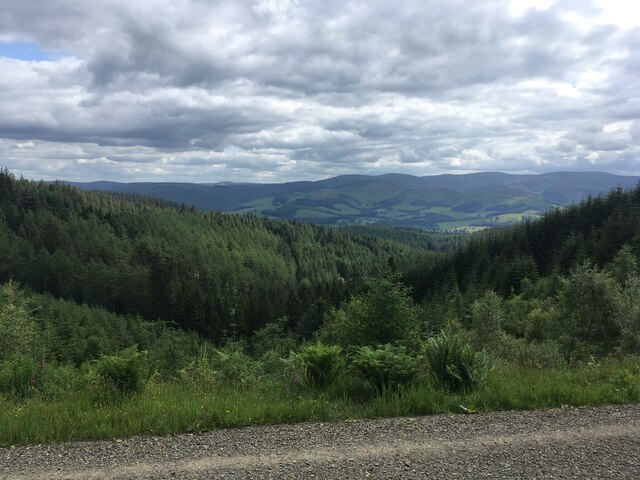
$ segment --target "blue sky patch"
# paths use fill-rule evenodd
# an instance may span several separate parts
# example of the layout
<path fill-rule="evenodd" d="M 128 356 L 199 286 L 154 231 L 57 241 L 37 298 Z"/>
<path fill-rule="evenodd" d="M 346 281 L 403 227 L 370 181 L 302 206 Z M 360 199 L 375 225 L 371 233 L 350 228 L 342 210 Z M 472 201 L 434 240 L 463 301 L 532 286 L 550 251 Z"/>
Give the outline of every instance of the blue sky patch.
<path fill-rule="evenodd" d="M 7 42 L 0 41 L 0 57 L 6 57 L 19 60 L 38 61 L 54 60 L 63 56 L 61 53 L 42 50 L 38 44 L 29 42 Z"/>

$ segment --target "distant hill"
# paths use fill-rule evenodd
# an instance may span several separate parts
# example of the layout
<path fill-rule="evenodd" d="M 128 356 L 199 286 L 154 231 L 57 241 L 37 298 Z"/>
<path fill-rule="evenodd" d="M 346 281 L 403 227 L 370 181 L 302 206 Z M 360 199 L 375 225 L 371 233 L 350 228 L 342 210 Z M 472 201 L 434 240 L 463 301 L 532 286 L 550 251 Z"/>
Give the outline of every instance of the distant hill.
<path fill-rule="evenodd" d="M 277 218 L 295 219 L 329 225 L 385 225 L 442 229 L 494 226 L 537 217 L 553 206 L 562 206 L 607 192 L 616 187 L 629 188 L 637 184 L 639 177 L 620 176 L 599 172 L 561 172 L 536 175 L 516 175 L 488 172 L 462 175 L 415 176 L 399 174 L 389 174 L 377 176 L 346 175 L 313 182 L 307 181 L 273 184 L 220 183 L 215 184 L 161 183 L 118 183 L 112 182 L 70 183 L 83 189 L 135 193 L 162 198 L 202 209 L 255 214 Z"/>

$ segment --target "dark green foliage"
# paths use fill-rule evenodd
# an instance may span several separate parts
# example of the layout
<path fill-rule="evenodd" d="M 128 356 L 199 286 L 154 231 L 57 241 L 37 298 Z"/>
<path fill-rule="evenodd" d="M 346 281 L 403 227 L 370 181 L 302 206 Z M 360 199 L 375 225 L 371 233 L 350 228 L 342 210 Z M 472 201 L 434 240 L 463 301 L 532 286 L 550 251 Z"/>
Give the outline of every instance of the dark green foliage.
<path fill-rule="evenodd" d="M 534 283 L 543 276 L 549 288 L 553 287 L 553 279 L 558 274 L 568 274 L 570 270 L 587 259 L 601 267 L 610 262 L 625 244 L 631 252 L 640 252 L 640 187 L 629 191 L 614 190 L 609 195 L 588 199 L 579 204 L 548 211 L 540 221 L 527 221 L 515 227 L 498 229 L 490 234 L 472 237 L 469 243 L 455 251 L 435 258 L 424 259 L 416 258 L 416 263 L 405 273 L 405 281 L 414 288 L 414 296 L 419 300 L 433 300 L 451 291 L 453 281 L 463 295 L 470 291 L 482 292 L 491 288 L 502 296 L 521 293 L 525 279 Z M 544 294 L 551 296 L 557 294 L 551 289 Z M 627 268 L 633 268 L 627 263 Z"/>
<path fill-rule="evenodd" d="M 365 282 L 367 289 L 366 293 L 355 296 L 337 309 L 332 310 L 327 316 L 324 324 L 319 332 L 318 337 L 322 342 L 336 344 L 346 347 L 350 345 L 369 345 L 384 344 L 400 341 L 409 341 L 415 338 L 419 331 L 419 323 L 420 315 L 418 307 L 414 304 L 410 296 L 410 290 L 391 276 L 379 279 L 367 279 Z"/>
<path fill-rule="evenodd" d="M 295 341 L 291 335 L 287 333 L 287 328 L 288 318 L 284 317 L 266 325 L 255 332 L 251 339 L 251 350 L 254 357 L 261 358 L 270 356 L 283 357 L 287 355 L 290 351 L 294 349 L 296 345 Z"/>
<path fill-rule="evenodd" d="M 270 220 L 249 215 L 235 215 L 212 212 L 204 213 L 148 198 L 84 191 L 60 184 L 37 183 L 16 179 L 5 171 L 0 176 L 3 192 L 0 208 L 0 282 L 15 279 L 34 291 L 128 315 L 137 315 L 148 321 L 162 320 L 171 325 L 194 331 L 220 344 L 225 336 L 247 338 L 260 328 L 285 316 L 290 319 L 287 329 L 304 319 L 311 300 L 325 310 L 361 287 L 361 276 L 377 273 L 392 256 L 401 265 L 411 249 L 387 240 L 352 236 L 333 228 Z M 78 355 L 78 360 L 97 355 L 110 347 L 100 344 L 100 335 L 89 341 L 88 336 Z"/>
<path fill-rule="evenodd" d="M 342 354 L 342 348 L 335 345 L 324 345 L 319 343 L 306 345 L 298 352 L 298 357 L 305 379 L 310 386 L 314 387 L 323 388 L 330 384 L 337 376 L 343 367 L 344 361 Z"/>
<path fill-rule="evenodd" d="M 23 355 L 21 356 L 14 356 L 9 360 L 0 363 L 0 394 L 6 394 L 18 398 L 24 398 L 36 392 L 42 387 L 43 371 L 38 362 L 32 356 Z"/>
<path fill-rule="evenodd" d="M 583 357 L 592 354 L 600 354 L 611 351 L 619 337 L 620 332 L 619 319 L 621 303 L 620 287 L 607 272 L 594 267 L 587 262 L 574 269 L 569 277 L 563 280 L 563 286 L 558 298 L 559 314 L 557 318 L 556 331 L 564 346 L 566 353 L 571 356 Z"/>
<path fill-rule="evenodd" d="M 638 268 L 636 259 L 629 245 L 624 245 L 616 255 L 612 261 L 608 266 L 608 270 L 619 285 L 626 286 L 638 273 Z"/>
<path fill-rule="evenodd" d="M 0 410 L 0 445 L 5 447 L 13 445 L 69 442 L 75 440 L 111 439 L 139 435 L 159 435 L 278 423 L 348 421 L 362 417 L 390 417 L 424 415 L 436 413 L 455 413 L 461 410 L 483 412 L 494 410 L 596 406 L 617 403 L 637 403 L 640 399 L 640 357 L 630 356 L 623 358 L 616 356 L 597 362 L 553 369 L 539 369 L 497 364 L 485 386 L 466 395 L 450 394 L 423 382 L 413 383 L 405 387 L 387 390 L 381 395 L 376 395 L 360 383 L 355 375 L 349 378 L 350 391 L 331 388 L 320 393 L 310 389 L 297 389 L 293 396 L 289 382 L 255 382 L 243 390 L 218 384 L 213 391 L 211 386 L 188 381 L 150 382 L 142 394 L 120 398 L 114 401 L 97 402 L 92 392 L 73 386 L 54 398 L 29 398 L 17 401 L 4 401 Z"/>
<path fill-rule="evenodd" d="M 501 328 L 505 314 L 502 300 L 495 292 L 489 291 L 482 297 L 477 300 L 472 304 L 470 309 L 471 325 L 473 332 L 474 344 L 478 349 L 489 347 L 500 338 L 502 332 Z"/>
<path fill-rule="evenodd" d="M 636 353 L 640 352 L 640 277 L 635 276 L 626 282 L 622 291 L 619 321 L 621 332 L 621 342 L 622 350 L 626 353 Z"/>
<path fill-rule="evenodd" d="M 214 374 L 215 380 L 221 383 L 238 387 L 254 382 L 261 372 L 261 364 L 245 354 L 241 344 L 230 343 L 222 348 L 209 350 L 208 362 Z"/>
<path fill-rule="evenodd" d="M 264 362 L 253 359 L 244 352 L 245 345 L 237 342 L 230 342 L 226 345 L 217 349 L 208 344 L 203 344 L 197 353 L 189 358 L 189 363 L 178 372 L 177 379 L 207 391 L 223 387 L 241 390 L 260 382 L 265 374 L 275 373 L 280 375 L 285 370 L 284 361 L 279 365 L 283 371 L 273 372 L 266 371 Z"/>
<path fill-rule="evenodd" d="M 196 335 L 186 333 L 167 328 L 161 325 L 152 325 L 148 325 L 154 328 L 152 332 L 154 335 L 148 342 L 143 345 L 138 343 L 138 347 L 148 351 L 148 362 L 153 371 L 161 376 L 170 377 L 176 376 L 180 370 L 188 366 L 192 360 L 198 353 L 201 346 L 202 342 Z"/>
<path fill-rule="evenodd" d="M 542 341 L 545 339 L 550 337 L 550 331 L 552 330 L 552 326 L 557 320 L 558 311 L 555 305 L 549 305 L 544 308 L 535 308 L 531 310 L 526 314 L 524 336 L 527 341 Z"/>
<path fill-rule="evenodd" d="M 108 391 L 112 391 L 122 395 L 129 395 L 139 393 L 143 391 L 146 381 L 146 353 L 134 351 L 130 351 L 118 356 L 103 356 L 95 362 L 95 372 L 102 381 L 104 386 Z"/>
<path fill-rule="evenodd" d="M 0 361 L 6 374 L 12 360 L 39 362 L 82 365 L 100 358 L 109 358 L 134 345 L 148 352 L 148 368 L 158 377 L 210 378 L 212 382 L 247 385 L 260 376 L 286 376 L 292 369 L 289 352 L 296 349 L 293 331 L 299 340 L 316 336 L 321 342 L 342 347 L 369 346 L 366 352 L 390 359 L 399 352 L 372 347 L 387 344 L 415 346 L 435 331 L 461 332 L 477 350 L 485 349 L 494 357 L 525 366 L 559 365 L 558 350 L 569 360 L 621 351 L 633 353 L 640 350 L 640 291 L 635 254 L 640 250 L 640 189 L 612 193 L 563 210 L 550 211 L 544 219 L 458 242 L 456 252 L 434 253 L 417 252 L 386 239 L 349 235 L 337 229 L 214 212 L 202 213 L 151 199 L 84 192 L 63 185 L 27 182 L 2 171 L 0 183 L 4 186 L 0 211 L 0 279 L 7 281 L 0 291 Z M 407 244 L 433 234 L 401 230 L 376 236 L 407 236 Z M 229 339 L 244 340 L 219 349 Z M 465 375 L 451 367 L 451 377 Z M 13 369 L 15 379 L 27 370 Z M 372 227 L 366 231 L 380 233 L 383 229 Z M 379 277 L 362 280 L 369 273 Z"/>
<path fill-rule="evenodd" d="M 0 361 L 20 357 L 35 356 L 40 343 L 39 334 L 35 318 L 30 310 L 26 297 L 17 283 L 12 281 L 0 286 Z"/>
<path fill-rule="evenodd" d="M 630 191 L 614 190 L 609 195 L 585 200 L 580 204 L 550 211 L 540 220 L 474 237 L 468 244 L 455 251 L 435 256 L 428 260 L 417 258 L 416 265 L 405 272 L 404 281 L 413 287 L 414 296 L 425 310 L 431 328 L 454 328 L 458 319 L 469 331 L 469 336 L 476 348 L 486 348 L 522 364 L 535 364 L 535 355 L 545 357 L 538 363 L 545 364 L 554 363 L 554 352 L 548 341 L 559 340 L 560 351 L 568 359 L 581 359 L 617 351 L 638 352 L 638 315 L 634 306 L 638 302 L 633 286 L 638 278 L 636 256 L 640 249 L 640 187 Z M 528 346 L 503 335 L 538 343 Z"/>
<path fill-rule="evenodd" d="M 353 355 L 352 364 L 358 372 L 381 392 L 386 389 L 408 384 L 416 379 L 417 371 L 417 361 L 415 357 L 408 354 L 406 348 L 387 344 L 378 347 L 365 346 L 358 348 Z"/>
<path fill-rule="evenodd" d="M 428 368 L 439 386 L 449 391 L 462 393 L 470 391 L 482 384 L 485 380 L 488 373 L 488 365 L 485 357 L 482 353 L 476 352 L 466 340 L 460 334 L 448 334 L 443 332 L 439 335 L 428 339 L 424 345 L 424 353 Z"/>
<path fill-rule="evenodd" d="M 6 282 L 0 289 L 0 416 L 13 430 L 4 438 L 68 438 L 78 435 L 68 423 L 96 422 L 93 432 L 159 433 L 158 424 L 164 432 L 270 421 L 340 418 L 358 415 L 421 414 L 454 409 L 512 408 L 639 400 L 638 359 L 619 355 L 640 353 L 640 283 L 635 256 L 640 252 L 640 190 L 619 191 L 514 228 L 473 236 L 468 245 L 460 244 L 455 252 L 435 253 L 416 252 L 387 240 L 348 235 L 336 229 L 217 213 L 203 213 L 148 199 L 81 192 L 64 186 L 17 181 L 4 171 L 0 180 L 0 279 Z M 32 423 L 49 415 L 53 433 L 33 433 Z M 316 335 L 324 344 L 295 344 Z M 136 422 L 124 421 L 122 412 L 136 412 Z M 62 410 L 67 421 L 57 422 Z"/>
<path fill-rule="evenodd" d="M 432 231 L 428 231 L 410 228 L 394 227 L 379 225 L 371 225 L 369 226 L 354 226 L 342 227 L 343 230 L 353 234 L 388 239 L 396 242 L 401 243 L 413 248 L 418 248 L 434 252 L 443 252 L 453 250 L 466 244 L 472 236 L 467 234 Z"/>
<path fill-rule="evenodd" d="M 17 356 L 9 360 L 0 362 L 0 399 L 3 394 L 10 398 L 21 400 L 31 397 L 37 397 L 45 399 L 67 395 L 69 391 L 79 391 L 87 387 L 85 379 L 79 370 L 71 366 L 66 366 L 54 363 L 43 362 L 43 359 L 37 360 L 30 356 Z"/>
<path fill-rule="evenodd" d="M 548 369 L 562 366 L 566 363 L 560 347 L 557 342 L 550 340 L 540 342 L 536 341 L 528 341 L 522 338 L 515 338 L 509 335 L 502 335 L 499 340 L 488 353 L 491 357 L 503 360 L 509 364 L 532 368 L 546 368 Z"/>

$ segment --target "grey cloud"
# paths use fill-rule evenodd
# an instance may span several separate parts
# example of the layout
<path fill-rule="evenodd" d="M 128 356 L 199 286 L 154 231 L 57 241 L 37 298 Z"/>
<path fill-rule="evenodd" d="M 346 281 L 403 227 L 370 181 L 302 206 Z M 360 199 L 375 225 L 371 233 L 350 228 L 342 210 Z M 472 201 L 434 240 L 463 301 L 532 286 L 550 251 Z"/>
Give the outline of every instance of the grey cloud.
<path fill-rule="evenodd" d="M 629 133 L 621 131 L 606 132 L 600 127 L 593 125 L 584 125 L 582 128 L 573 130 L 566 135 L 567 140 L 572 140 L 587 150 L 600 152 L 603 151 L 619 151 L 626 150 L 630 145 Z"/>
<path fill-rule="evenodd" d="M 78 147 L 86 164 L 70 163 L 67 172 L 92 166 L 98 174 L 113 168 L 113 175 L 154 175 L 158 178 L 185 178 L 184 165 L 221 180 L 239 175 L 256 179 L 281 175 L 293 179 L 360 171 L 375 172 L 398 170 L 422 173 L 457 170 L 543 171 L 547 169 L 604 167 L 621 172 L 636 168 L 640 90 L 640 27 L 624 31 L 613 25 L 596 25 L 585 30 L 564 17 L 573 10 L 586 17 L 599 14 L 598 6 L 586 1 L 560 0 L 547 10 L 530 9 L 518 18 L 510 15 L 507 0 L 441 2 L 415 0 L 354 2 L 337 0 L 282 2 L 192 0 L 183 2 L 156 0 L 143 3 L 117 0 L 96 3 L 67 0 L 52 2 L 0 0 L 0 31 L 11 39 L 32 41 L 67 54 L 62 60 L 39 63 L 0 61 L 4 73 L 0 87 L 9 94 L 0 98 L 0 138 L 22 141 L 41 140 L 32 152 L 45 162 L 56 143 Z M 27 149 L 19 151 L 8 142 L 1 152 L 16 165 L 27 164 Z M 606 125 L 632 121 L 618 129 Z"/>
<path fill-rule="evenodd" d="M 577 142 L 566 138 L 562 138 L 558 143 L 558 149 L 563 152 L 565 153 L 569 153 L 574 152 L 577 146 Z"/>
<path fill-rule="evenodd" d="M 636 145 L 640 145 L 640 120 L 633 122 L 633 123 L 630 129 L 630 134 L 636 143 Z"/>

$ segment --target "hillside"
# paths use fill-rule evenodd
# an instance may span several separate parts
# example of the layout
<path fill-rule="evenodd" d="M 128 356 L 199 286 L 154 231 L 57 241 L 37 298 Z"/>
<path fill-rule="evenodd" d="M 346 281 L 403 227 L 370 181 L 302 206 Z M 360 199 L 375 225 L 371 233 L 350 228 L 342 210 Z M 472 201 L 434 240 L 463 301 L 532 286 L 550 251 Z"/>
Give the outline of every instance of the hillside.
<path fill-rule="evenodd" d="M 0 446 L 149 434 L 153 435 L 268 423 L 341 420 L 365 417 L 592 405 L 640 402 L 640 277 L 636 263 L 640 247 L 640 188 L 612 193 L 547 213 L 541 219 L 469 236 L 433 234 L 376 227 L 350 227 L 367 235 L 353 235 L 340 229 L 246 215 L 206 212 L 146 197 L 85 191 L 64 185 L 17 180 L 6 171 L 0 172 L 0 425 Z M 456 250 L 434 254 L 412 245 Z"/>
<path fill-rule="evenodd" d="M 639 177 L 627 177 L 595 172 L 560 172 L 538 175 L 513 175 L 501 173 L 485 173 L 415 177 L 410 175 L 390 174 L 378 176 L 347 175 L 314 182 L 296 182 L 280 184 L 232 184 L 132 183 L 97 182 L 72 184 L 85 189 L 135 193 L 162 198 L 202 209 L 255 214 L 276 218 L 296 219 L 326 225 L 364 225 L 377 224 L 438 229 L 452 229 L 464 227 L 502 225 L 540 216 L 551 207 L 565 205 L 606 192 L 616 187 L 629 188 L 637 183 Z"/>
<path fill-rule="evenodd" d="M 318 325 L 324 310 L 339 301 L 362 284 L 362 278 L 378 271 L 391 259 L 401 266 L 412 249 L 387 240 L 350 235 L 333 228 L 217 212 L 204 213 L 148 198 L 132 196 L 120 197 L 100 192 L 88 192 L 69 186 L 17 180 L 5 170 L 0 175 L 0 284 L 13 278 L 32 290 L 126 314 L 137 314 L 148 320 L 162 320 L 218 341 L 224 336 L 246 337 L 265 324 L 286 316 L 289 328 L 299 327 L 303 332 Z"/>
<path fill-rule="evenodd" d="M 429 303 L 435 316 L 464 318 L 466 309 L 486 291 L 495 292 L 505 300 L 530 302 L 530 309 L 548 310 L 551 317 L 559 314 L 554 305 L 563 289 L 584 288 L 573 305 L 565 310 L 564 314 L 574 316 L 575 322 L 587 324 L 592 316 L 600 316 L 599 322 L 613 313 L 613 305 L 623 289 L 614 286 L 614 279 L 626 288 L 629 295 L 640 295 L 640 282 L 627 280 L 637 272 L 636 259 L 640 257 L 640 187 L 625 191 L 618 189 L 605 196 L 589 199 L 562 209 L 547 211 L 542 218 L 493 232 L 489 235 L 475 236 L 463 247 L 425 262 L 415 262 L 406 275 L 405 281 L 414 288 L 413 293 L 416 300 Z M 639 300 L 635 299 L 624 308 L 628 328 L 636 335 L 640 334 L 640 313 L 628 306 Z M 511 333 L 524 334 L 526 321 L 522 310 L 515 311 Z M 612 332 L 593 332 L 589 342 L 600 342 L 608 335 L 619 335 L 621 326 L 610 325 Z M 556 320 L 560 326 L 567 321 L 561 312 Z M 547 330 L 546 334 L 551 338 L 559 332 Z M 640 336 L 638 342 L 634 349 L 640 348 Z"/>

